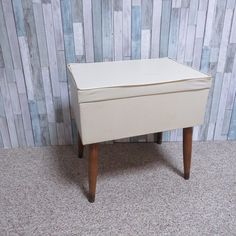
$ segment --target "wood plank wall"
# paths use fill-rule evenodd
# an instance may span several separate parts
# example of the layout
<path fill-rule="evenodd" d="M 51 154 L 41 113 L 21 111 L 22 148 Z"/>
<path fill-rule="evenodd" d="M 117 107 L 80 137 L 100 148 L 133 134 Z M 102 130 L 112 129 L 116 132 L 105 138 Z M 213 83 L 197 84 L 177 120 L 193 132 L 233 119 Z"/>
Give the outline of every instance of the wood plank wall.
<path fill-rule="evenodd" d="M 85 0 L 0 0 L 0 147 L 9 148 L 16 147 L 71 144 L 76 138 L 76 127 L 70 113 L 69 102 L 69 91 L 65 64 L 72 62 L 84 62 L 122 60 L 163 57 L 167 56 L 194 68 L 214 75 L 214 80 L 207 106 L 204 125 L 194 128 L 194 140 L 236 140 L 236 35 L 236 0 Z M 175 130 L 164 134 L 164 141 L 175 141 L 181 140 L 182 136 L 181 130 Z M 146 142 L 155 140 L 153 134 L 134 138 L 118 140 L 123 142 L 130 141 Z"/>

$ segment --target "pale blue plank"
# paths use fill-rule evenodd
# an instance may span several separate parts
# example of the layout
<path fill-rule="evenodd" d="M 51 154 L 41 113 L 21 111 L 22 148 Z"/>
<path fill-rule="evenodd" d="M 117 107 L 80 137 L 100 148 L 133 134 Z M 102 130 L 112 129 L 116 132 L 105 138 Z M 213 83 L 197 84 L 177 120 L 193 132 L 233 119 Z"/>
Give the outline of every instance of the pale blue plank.
<path fill-rule="evenodd" d="M 161 29 L 160 46 L 160 57 L 165 57 L 168 55 L 168 51 L 169 33 L 170 25 L 171 7 L 171 2 L 170 0 L 166 0 L 162 2 L 162 12 L 161 25 Z"/>
<path fill-rule="evenodd" d="M 62 16 L 63 26 L 63 30 L 64 34 L 73 34 L 73 29 L 72 18 L 71 1 L 69 0 L 61 0 L 61 8 Z"/>
<path fill-rule="evenodd" d="M 70 63 L 76 62 L 75 50 L 74 43 L 74 39 L 73 34 L 69 34 L 71 35 L 64 35 L 65 51 L 66 56 L 66 60 L 67 64 Z"/>
<path fill-rule="evenodd" d="M 140 59 L 141 57 L 141 7 L 139 6 L 132 6 L 131 12 L 132 16 L 131 23 L 132 21 L 131 32 L 131 38 L 132 44 L 131 53 L 132 59 Z"/>
<path fill-rule="evenodd" d="M 25 31 L 24 20 L 22 4 L 21 0 L 12 0 L 13 8 L 14 9 L 15 21 L 17 31 L 17 35 L 20 36 L 24 36 L 26 35 Z"/>

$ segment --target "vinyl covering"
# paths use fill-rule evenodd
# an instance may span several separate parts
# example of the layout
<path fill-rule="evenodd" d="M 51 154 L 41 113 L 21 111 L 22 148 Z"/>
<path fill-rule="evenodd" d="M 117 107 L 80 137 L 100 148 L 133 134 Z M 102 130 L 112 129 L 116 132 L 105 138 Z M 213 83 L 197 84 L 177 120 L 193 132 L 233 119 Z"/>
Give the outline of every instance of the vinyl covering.
<path fill-rule="evenodd" d="M 180 64 L 168 58 L 161 58 L 157 59 L 134 60 L 128 61 L 105 62 L 97 63 L 73 63 L 68 65 L 68 68 L 72 76 L 74 85 L 78 90 L 78 95 L 79 103 L 109 100 L 123 98 L 142 96 L 158 94 L 197 90 L 210 88 L 211 82 L 211 77 L 203 73 L 197 71 L 189 67 Z"/>

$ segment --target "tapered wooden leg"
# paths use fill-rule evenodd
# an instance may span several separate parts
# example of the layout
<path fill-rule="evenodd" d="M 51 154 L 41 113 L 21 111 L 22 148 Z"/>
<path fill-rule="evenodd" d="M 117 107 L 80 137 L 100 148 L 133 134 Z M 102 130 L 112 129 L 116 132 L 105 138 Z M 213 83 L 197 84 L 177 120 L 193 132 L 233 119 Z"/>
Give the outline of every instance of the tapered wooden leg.
<path fill-rule="evenodd" d="M 185 179 L 189 179 L 190 175 L 191 160 L 192 150 L 192 137 L 193 129 L 192 127 L 188 127 L 183 129 L 183 155 L 184 173 L 184 177 Z"/>
<path fill-rule="evenodd" d="M 157 135 L 157 144 L 162 144 L 162 134 L 164 133 L 160 132 L 159 132 L 155 135 Z"/>
<path fill-rule="evenodd" d="M 84 145 L 82 143 L 79 132 L 78 134 L 78 157 L 81 158 L 83 157 Z"/>
<path fill-rule="evenodd" d="M 88 167 L 89 185 L 89 194 L 88 199 L 91 203 L 95 201 L 96 185 L 97 176 L 98 172 L 98 144 L 90 144 L 89 147 L 89 163 Z"/>

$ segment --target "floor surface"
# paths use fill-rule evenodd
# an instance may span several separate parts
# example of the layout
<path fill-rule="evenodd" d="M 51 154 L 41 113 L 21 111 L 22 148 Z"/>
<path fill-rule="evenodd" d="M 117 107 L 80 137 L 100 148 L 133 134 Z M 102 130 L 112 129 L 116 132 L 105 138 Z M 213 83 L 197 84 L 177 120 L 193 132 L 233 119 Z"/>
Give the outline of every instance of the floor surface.
<path fill-rule="evenodd" d="M 184 180 L 182 176 L 182 143 L 144 144 L 126 144 L 100 145 L 100 161 L 96 200 L 94 204 L 89 203 L 86 198 L 87 190 L 87 149 L 84 159 L 78 159 L 72 147 L 50 147 L 8 150 L 0 150 L 0 235 L 88 235 L 146 235 L 192 235 L 236 235 L 236 142 L 194 142 L 193 147 L 193 154 L 191 175 L 189 180 Z"/>

